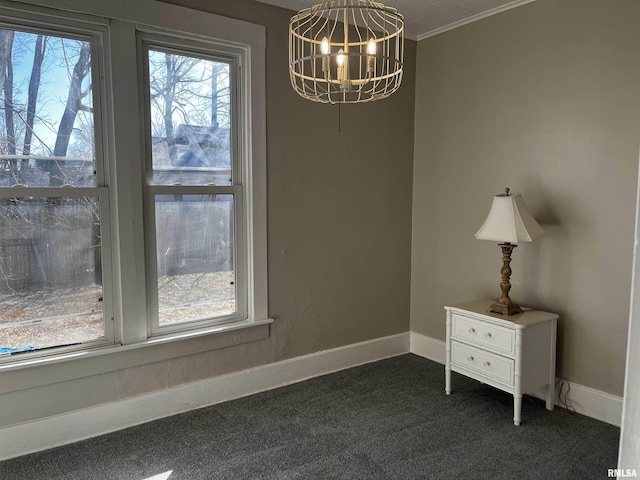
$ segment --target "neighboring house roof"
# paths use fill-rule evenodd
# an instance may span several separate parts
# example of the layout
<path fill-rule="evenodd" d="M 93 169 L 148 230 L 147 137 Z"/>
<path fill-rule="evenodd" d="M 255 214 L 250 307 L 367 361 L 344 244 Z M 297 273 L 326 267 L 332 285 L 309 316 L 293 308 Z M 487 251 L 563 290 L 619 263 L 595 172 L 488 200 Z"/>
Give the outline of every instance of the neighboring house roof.
<path fill-rule="evenodd" d="M 180 124 L 176 130 L 174 144 L 176 150 L 178 166 L 230 168 L 231 160 L 231 152 L 230 129 Z M 158 165 L 171 165 L 166 137 L 152 137 L 152 143 L 154 147 L 154 163 Z"/>

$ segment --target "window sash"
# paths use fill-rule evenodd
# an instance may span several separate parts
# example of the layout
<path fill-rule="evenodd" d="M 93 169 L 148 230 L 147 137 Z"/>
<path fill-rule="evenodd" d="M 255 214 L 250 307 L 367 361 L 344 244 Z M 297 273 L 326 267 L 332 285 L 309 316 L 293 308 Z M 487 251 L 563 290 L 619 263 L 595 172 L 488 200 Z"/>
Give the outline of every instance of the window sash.
<path fill-rule="evenodd" d="M 0 3 L 0 28 L 35 34 L 48 35 L 87 42 L 90 44 L 93 111 L 93 130 L 95 146 L 95 187 L 54 187 L 42 186 L 34 187 L 18 186 L 0 187 L 0 198 L 19 198 L 23 197 L 42 198 L 68 198 L 93 197 L 98 199 L 100 218 L 102 282 L 103 301 L 102 306 L 104 334 L 102 337 L 86 340 L 66 346 L 61 341 L 59 346 L 54 346 L 28 352 L 29 359 L 51 355 L 53 350 L 57 355 L 97 347 L 103 347 L 115 344 L 118 335 L 114 319 L 114 303 L 110 300 L 114 297 L 112 262 L 111 200 L 108 185 L 108 170 L 105 159 L 108 155 L 104 137 L 107 120 L 106 97 L 107 93 L 104 82 L 105 72 L 104 44 L 108 39 L 107 25 L 103 21 L 87 22 L 77 19 L 46 15 L 36 9 L 32 11 L 9 8 Z M 2 356 L 0 363 L 5 363 L 21 357 Z"/>
<path fill-rule="evenodd" d="M 242 161 L 244 136 L 240 114 L 247 101 L 239 93 L 238 83 L 244 54 L 242 50 L 215 43 L 208 43 L 145 32 L 138 32 L 138 38 L 141 98 L 145 148 L 144 159 L 146 176 L 145 189 L 145 228 L 148 322 L 149 336 L 154 336 L 173 333 L 247 319 L 249 315 L 248 300 L 247 267 L 248 245 L 245 232 L 245 226 L 247 221 Z M 151 121 L 149 55 L 149 50 L 159 51 L 208 60 L 229 63 L 230 90 L 231 170 L 232 185 L 166 185 L 154 183 L 151 135 Z M 204 195 L 233 194 L 233 214 L 234 242 L 233 255 L 236 310 L 234 314 L 217 317 L 190 320 L 168 325 L 159 325 L 159 311 L 155 196 L 162 195 Z"/>
<path fill-rule="evenodd" d="M 105 44 L 108 40 L 108 26 L 102 22 L 90 22 L 57 16 L 53 17 L 42 14 L 37 11 L 17 10 L 0 5 L 0 29 L 18 30 L 23 32 L 61 37 L 68 39 L 89 42 L 91 53 L 91 79 L 93 87 L 93 105 L 94 139 L 95 145 L 96 187 L 107 185 L 108 174 L 107 163 L 105 159 L 108 155 L 104 134 L 107 120 L 105 106 L 107 92 L 105 86 Z"/>
<path fill-rule="evenodd" d="M 148 186 L 146 194 L 146 210 L 147 254 L 146 258 L 148 275 L 147 292 L 149 311 L 149 328 L 150 336 L 172 333 L 235 321 L 248 319 L 246 278 L 244 272 L 246 268 L 246 250 L 240 250 L 245 244 L 242 224 L 244 216 L 243 188 L 240 184 L 233 186 Z M 185 321 L 174 324 L 160 325 L 159 320 L 158 280 L 157 263 L 157 249 L 155 208 L 156 204 L 155 198 L 159 195 L 233 195 L 233 237 L 235 241 L 233 256 L 235 291 L 235 313 L 223 316 Z"/>
<path fill-rule="evenodd" d="M 244 146 L 246 141 L 244 129 L 248 131 L 248 99 L 244 97 L 249 94 L 249 89 L 242 88 L 242 82 L 247 81 L 242 76 L 242 66 L 246 63 L 247 53 L 246 49 L 219 41 L 192 38 L 183 34 L 179 37 L 168 32 L 158 33 L 150 27 L 140 27 L 137 32 L 139 77 L 139 90 L 141 94 L 141 109 L 143 113 L 146 185 L 153 185 L 153 169 L 151 153 L 150 123 L 151 113 L 148 99 L 150 94 L 148 80 L 150 75 L 148 50 L 152 49 L 189 56 L 206 60 L 229 63 L 230 89 L 231 164 L 232 184 L 244 185 L 244 160 L 247 152 Z"/>
<path fill-rule="evenodd" d="M 114 321 L 113 303 L 109 301 L 113 296 L 113 287 L 111 279 L 112 252 L 110 239 L 111 235 L 111 223 L 109 201 L 109 190 L 105 187 L 83 188 L 72 188 L 66 187 L 48 188 L 13 187 L 9 188 L 0 188 L 0 199 L 25 197 L 48 198 L 72 198 L 93 197 L 98 199 L 100 222 L 101 246 L 103 309 L 103 318 L 104 336 L 86 340 L 67 346 L 63 343 L 58 346 L 47 347 L 39 350 L 29 351 L 29 357 L 37 357 L 51 354 L 51 348 L 55 348 L 55 353 L 65 353 L 95 347 L 101 347 L 114 344 L 116 335 Z"/>

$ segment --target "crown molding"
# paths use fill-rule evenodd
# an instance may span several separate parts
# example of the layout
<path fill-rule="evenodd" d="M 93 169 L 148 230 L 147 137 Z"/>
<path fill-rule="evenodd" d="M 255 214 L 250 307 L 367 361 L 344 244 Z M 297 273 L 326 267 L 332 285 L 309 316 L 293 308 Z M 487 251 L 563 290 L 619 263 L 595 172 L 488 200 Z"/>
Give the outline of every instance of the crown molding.
<path fill-rule="evenodd" d="M 448 31 L 482 19 L 491 16 L 513 9 L 526 4 L 531 3 L 536 0 L 517 0 L 510 3 L 466 18 L 438 28 L 434 30 L 417 35 L 417 40 L 420 41 Z"/>

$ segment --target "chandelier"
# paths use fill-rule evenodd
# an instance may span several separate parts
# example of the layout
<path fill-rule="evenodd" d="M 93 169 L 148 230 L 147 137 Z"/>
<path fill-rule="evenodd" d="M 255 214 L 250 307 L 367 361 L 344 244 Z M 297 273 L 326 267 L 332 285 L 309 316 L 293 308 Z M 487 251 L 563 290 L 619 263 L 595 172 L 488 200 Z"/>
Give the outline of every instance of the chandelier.
<path fill-rule="evenodd" d="M 358 103 L 386 98 L 398 89 L 401 83 L 403 69 L 404 27 L 403 16 L 395 9 L 371 0 L 325 0 L 309 8 L 303 9 L 291 18 L 289 30 L 289 69 L 292 86 L 303 98 L 322 103 Z"/>

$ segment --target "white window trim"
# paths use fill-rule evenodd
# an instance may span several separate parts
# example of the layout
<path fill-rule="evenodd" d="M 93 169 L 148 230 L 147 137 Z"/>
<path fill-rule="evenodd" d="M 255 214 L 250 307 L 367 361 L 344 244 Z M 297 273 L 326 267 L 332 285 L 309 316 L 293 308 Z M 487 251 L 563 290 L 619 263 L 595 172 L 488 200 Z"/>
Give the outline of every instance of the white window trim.
<path fill-rule="evenodd" d="M 242 322 L 214 327 L 205 332 L 184 332 L 172 336 L 160 337 L 129 345 L 66 352 L 53 356 L 24 358 L 17 362 L 0 365 L 0 394 L 62 382 L 66 381 L 154 363 L 180 357 L 265 339 L 269 337 L 272 318 L 262 321 Z"/>
<path fill-rule="evenodd" d="M 119 91 L 108 99 L 104 147 L 115 160 L 108 172 L 111 195 L 111 228 L 113 267 L 113 307 L 115 323 L 115 346 L 92 351 L 67 352 L 63 350 L 46 357 L 21 357 L 19 361 L 0 364 L 0 382 L 11 373 L 31 366 L 35 369 L 29 385 L 49 384 L 69 377 L 59 366 L 61 362 L 79 362 L 107 354 L 114 354 L 107 367 L 75 368 L 73 378 L 80 378 L 101 371 L 110 371 L 255 340 L 269 336 L 267 277 L 266 156 L 265 28 L 259 25 L 149 0 L 111 3 L 98 0 L 0 0 L 0 6 L 16 11 L 18 17 L 24 13 L 34 12 L 58 19 L 61 24 L 73 26 L 77 21 L 102 26 L 109 24 L 101 57 L 105 70 L 102 85 L 104 92 Z M 143 152 L 138 89 L 122 88 L 118 85 L 138 85 L 135 31 L 146 29 L 177 34 L 183 32 L 206 39 L 243 46 L 247 52 L 245 93 L 250 99 L 244 113 L 251 119 L 247 131 L 248 173 L 244 190 L 247 209 L 245 237 L 252 248 L 247 260 L 248 316 L 247 321 L 166 336 L 159 342 L 148 338 L 146 296 L 144 254 L 142 171 L 139 167 Z M 146 347 L 157 353 L 148 360 L 129 360 L 128 351 Z M 233 341 L 216 341 L 215 334 L 233 333 Z M 194 342 L 194 336 L 205 336 L 207 340 Z"/>
<path fill-rule="evenodd" d="M 40 9 L 16 9 L 14 5 L 0 1 L 0 26 L 26 32 L 34 32 L 87 42 L 91 49 L 91 70 L 92 82 L 100 87 L 94 90 L 93 103 L 95 134 L 95 187 L 3 187 L 0 191 L 0 198 L 10 198 L 33 197 L 39 198 L 52 197 L 67 198 L 90 197 L 97 198 L 100 211 L 100 230 L 103 237 L 110 238 L 111 232 L 108 175 L 108 166 L 105 160 L 108 156 L 105 144 L 105 127 L 107 123 L 106 100 L 104 82 L 104 59 L 102 54 L 104 44 L 108 42 L 108 23 L 101 19 L 88 20 L 84 17 L 63 18 L 57 17 L 51 18 L 50 13 Z M 71 346 L 54 346 L 60 354 L 75 350 L 83 350 L 113 345 L 115 341 L 115 332 L 113 318 L 113 302 L 103 302 L 103 336 L 85 340 Z M 101 246 L 103 267 L 102 277 L 102 294 L 104 298 L 112 298 L 112 265 L 111 242 L 104 242 Z M 48 350 L 28 352 L 23 355 L 35 357 L 51 354 Z M 0 362 L 11 362 L 11 356 L 0 354 Z"/>
<path fill-rule="evenodd" d="M 247 134 L 250 130 L 250 115 L 246 115 L 250 92 L 243 72 L 248 68 L 249 53 L 247 48 L 214 42 L 205 42 L 193 36 L 171 35 L 150 28 L 138 29 L 139 67 L 140 90 L 142 97 L 142 116 L 144 120 L 146 188 L 145 203 L 147 242 L 147 255 L 149 326 L 151 336 L 165 335 L 190 329 L 207 328 L 219 324 L 248 320 L 248 305 L 252 300 L 248 297 L 247 272 L 247 260 L 250 255 L 251 244 L 247 242 L 245 233 L 251 226 L 248 221 L 250 206 L 247 202 L 245 185 L 250 182 L 251 148 Z M 149 141 L 149 110 L 148 61 L 147 52 L 154 49 L 172 51 L 183 55 L 228 62 L 230 69 L 232 153 L 232 173 L 233 183 L 229 185 L 201 185 L 197 186 L 154 184 Z M 167 194 L 220 194 L 233 196 L 234 260 L 236 312 L 220 317 L 197 319 L 164 326 L 158 324 L 158 300 L 156 251 L 155 196 L 162 193 Z"/>

